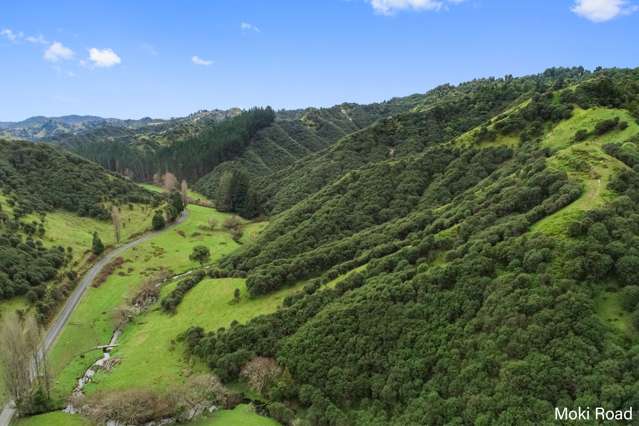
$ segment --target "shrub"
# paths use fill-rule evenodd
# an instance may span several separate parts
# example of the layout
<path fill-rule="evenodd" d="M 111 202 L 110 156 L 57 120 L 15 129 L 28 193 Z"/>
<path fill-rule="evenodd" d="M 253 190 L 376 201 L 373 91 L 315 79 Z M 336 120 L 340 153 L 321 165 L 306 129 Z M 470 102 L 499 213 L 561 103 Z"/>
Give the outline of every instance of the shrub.
<path fill-rule="evenodd" d="M 581 129 L 577 131 L 574 136 L 574 140 L 578 142 L 585 140 L 588 136 L 589 135 L 588 131 L 584 129 Z"/>
<path fill-rule="evenodd" d="M 202 265 L 210 260 L 211 254 L 209 249 L 206 246 L 200 245 L 194 247 L 189 259 L 195 262 L 199 262 Z"/>
<path fill-rule="evenodd" d="M 268 405 L 267 409 L 270 417 L 271 417 L 280 423 L 284 425 L 291 425 L 294 419 L 295 419 L 295 415 L 293 411 L 285 405 L 279 402 L 275 402 Z"/>
<path fill-rule="evenodd" d="M 114 271 L 123 265 L 124 261 L 123 257 L 117 257 L 117 258 L 108 263 L 99 273 L 93 281 L 92 285 L 94 288 L 98 288 L 107 280 L 109 276 L 113 274 Z"/>
<path fill-rule="evenodd" d="M 250 387 L 254 390 L 262 394 L 266 388 L 273 383 L 282 372 L 275 359 L 262 357 L 255 357 L 245 364 L 240 371 L 240 377 L 246 380 Z"/>
<path fill-rule="evenodd" d="M 615 268 L 618 276 L 621 281 L 628 284 L 632 284 L 635 283 L 639 274 L 639 257 L 630 255 L 628 255 L 620 258 L 616 263 Z"/>
<path fill-rule="evenodd" d="M 594 134 L 599 136 L 609 132 L 616 128 L 619 123 L 619 117 L 614 117 L 616 118 L 603 120 L 599 122 L 595 125 Z"/>
<path fill-rule="evenodd" d="M 162 300 L 161 305 L 163 311 L 170 313 L 175 313 L 176 309 L 188 291 L 197 285 L 206 275 L 203 271 L 198 271 L 181 281 L 171 293 L 167 297 Z"/>
<path fill-rule="evenodd" d="M 159 210 L 157 211 L 156 211 L 152 219 L 152 226 L 153 230 L 157 231 L 162 229 L 165 227 L 166 223 L 164 216 L 164 214 Z"/>

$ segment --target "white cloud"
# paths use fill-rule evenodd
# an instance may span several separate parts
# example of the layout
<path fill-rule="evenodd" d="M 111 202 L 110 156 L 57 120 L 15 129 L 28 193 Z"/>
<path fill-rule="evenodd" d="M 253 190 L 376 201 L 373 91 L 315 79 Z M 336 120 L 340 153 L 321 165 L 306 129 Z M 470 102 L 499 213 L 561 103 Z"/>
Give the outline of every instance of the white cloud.
<path fill-rule="evenodd" d="M 89 48 L 89 59 L 95 67 L 100 67 L 104 68 L 111 67 L 117 65 L 121 63 L 121 59 L 112 49 L 108 48 L 103 49 L 93 48 Z"/>
<path fill-rule="evenodd" d="M 245 22 L 241 22 L 240 26 L 241 30 L 247 32 L 245 31 L 261 32 L 259 28 L 256 26 L 250 23 Z"/>
<path fill-rule="evenodd" d="M 454 4 L 462 3 L 465 0 L 383 0 L 367 0 L 376 12 L 385 15 L 391 15 L 399 11 L 405 10 L 424 11 L 437 11 L 446 7 L 447 3 Z"/>
<path fill-rule="evenodd" d="M 69 60 L 74 56 L 74 52 L 70 49 L 59 42 L 55 41 L 48 47 L 44 54 L 44 59 L 51 62 L 57 62 L 61 60 Z"/>
<path fill-rule="evenodd" d="M 615 18 L 621 15 L 626 15 L 637 11 L 638 7 L 630 4 L 625 0 L 575 0 L 575 3 L 571 10 L 576 14 L 589 20 L 595 22 L 605 22 Z"/>
<path fill-rule="evenodd" d="M 41 35 L 37 35 L 39 36 L 29 36 L 25 38 L 26 41 L 30 43 L 37 44 L 49 44 L 49 42 Z"/>
<path fill-rule="evenodd" d="M 191 59 L 192 63 L 197 65 L 208 66 L 212 64 L 213 64 L 213 61 L 212 60 L 208 60 L 198 57 L 200 56 L 194 55 Z"/>
<path fill-rule="evenodd" d="M 12 29 L 7 28 L 0 30 L 0 36 L 2 36 L 8 39 L 9 41 L 14 42 L 20 37 L 20 34 L 16 34 Z"/>

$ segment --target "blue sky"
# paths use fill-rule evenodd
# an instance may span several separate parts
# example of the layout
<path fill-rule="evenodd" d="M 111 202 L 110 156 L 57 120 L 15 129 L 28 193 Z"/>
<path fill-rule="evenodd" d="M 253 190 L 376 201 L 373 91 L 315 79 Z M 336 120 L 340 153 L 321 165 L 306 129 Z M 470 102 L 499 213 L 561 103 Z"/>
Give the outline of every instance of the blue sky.
<path fill-rule="evenodd" d="M 639 12 L 634 0 L 334 0 L 88 1 L 20 1 L 0 4 L 0 121 L 20 120 L 33 115 L 91 114 L 125 118 L 182 116 L 201 109 L 270 105 L 276 108 L 327 106 L 346 101 L 366 103 L 424 91 L 446 82 L 456 83 L 478 77 L 533 74 L 551 66 L 636 67 L 639 56 Z"/>

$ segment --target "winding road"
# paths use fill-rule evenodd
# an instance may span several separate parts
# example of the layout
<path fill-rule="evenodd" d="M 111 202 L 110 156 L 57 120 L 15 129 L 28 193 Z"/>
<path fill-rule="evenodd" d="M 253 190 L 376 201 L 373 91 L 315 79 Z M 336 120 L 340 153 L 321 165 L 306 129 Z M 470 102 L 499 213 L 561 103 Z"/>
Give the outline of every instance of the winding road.
<path fill-rule="evenodd" d="M 83 276 L 79 283 L 51 324 L 44 338 L 42 345 L 42 349 L 45 353 L 49 351 L 61 333 L 81 299 L 84 293 L 104 267 L 113 260 L 129 249 L 149 240 L 186 220 L 188 216 L 188 212 L 184 210 L 175 222 L 161 231 L 148 232 L 136 239 L 122 245 L 110 251 L 96 262 Z M 9 426 L 12 419 L 15 413 L 15 408 L 13 402 L 7 403 L 0 414 L 0 426 Z"/>

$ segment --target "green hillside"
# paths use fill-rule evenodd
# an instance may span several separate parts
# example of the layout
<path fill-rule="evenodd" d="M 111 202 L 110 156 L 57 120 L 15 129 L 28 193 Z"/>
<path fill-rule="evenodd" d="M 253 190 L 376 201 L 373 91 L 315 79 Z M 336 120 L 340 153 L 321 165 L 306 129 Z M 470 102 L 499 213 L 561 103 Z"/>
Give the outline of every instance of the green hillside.
<path fill-rule="evenodd" d="M 344 104 L 332 108 L 291 111 L 249 110 L 216 122 L 175 141 L 95 142 L 93 159 L 120 173 L 136 163 L 136 178 L 170 169 L 179 177 L 196 182 L 185 220 L 126 252 L 98 287 L 88 289 L 50 354 L 52 381 L 51 411 L 71 401 L 83 415 L 50 413 L 23 420 L 23 424 L 117 420 L 143 423 L 182 416 L 201 400 L 220 408 L 188 424 L 374 425 L 546 425 L 557 407 L 602 406 L 615 410 L 639 405 L 639 113 L 639 69 L 554 68 L 534 76 L 481 79 L 371 106 Z M 126 236 L 134 235 L 162 201 L 160 190 L 151 185 L 138 186 L 68 153 L 36 145 L 25 160 L 9 144 L 0 158 L 1 171 L 20 184 L 4 187 L 0 199 L 6 227 L 24 240 L 4 239 L 34 258 L 58 259 L 53 243 L 81 247 L 89 229 L 115 203 L 130 222 Z M 95 348 L 108 342 L 115 330 L 121 331 L 108 365 L 95 373 L 80 395 L 70 397 L 78 378 L 102 355 Z M 109 145 L 141 154 L 142 162 L 113 164 Z M 64 254 L 59 266 L 41 267 L 55 276 L 79 259 Z M 28 306 L 30 294 L 4 302 L 5 310 Z M 78 162 L 76 167 L 47 167 L 49 160 Z M 40 164 L 41 174 L 19 164 Z"/>
<path fill-rule="evenodd" d="M 256 108 L 251 110 L 242 112 L 231 110 L 223 114 L 203 115 L 196 114 L 189 119 L 174 120 L 170 122 L 133 129 L 111 126 L 103 126 L 91 131 L 69 136 L 64 136 L 51 140 L 50 142 L 68 149 L 101 165 L 107 169 L 143 181 L 152 181 L 155 174 L 162 174 L 169 171 L 192 183 L 222 162 L 233 159 L 240 155 L 257 132 L 271 123 L 275 113 L 269 108 Z"/>
<path fill-rule="evenodd" d="M 253 179 L 263 176 L 270 176 L 287 167 L 304 157 L 328 147 L 341 138 L 364 128 L 379 119 L 409 110 L 429 101 L 429 95 L 414 95 L 407 97 L 393 99 L 383 103 L 366 105 L 344 104 L 322 109 L 311 108 L 300 111 L 279 111 L 275 122 L 255 135 L 245 151 L 237 158 L 219 165 L 210 173 L 200 179 L 196 184 L 199 190 L 212 198 L 216 197 L 222 173 L 230 170 L 244 172 Z M 263 184 L 258 180 L 254 186 Z"/>
<path fill-rule="evenodd" d="M 25 142 L 0 141 L 0 300 L 25 295 L 36 307 L 40 315 L 45 317 L 53 311 L 58 302 L 72 287 L 76 274 L 82 270 L 84 256 L 91 248 L 91 240 L 93 232 L 99 232 L 107 244 L 114 244 L 114 232 L 111 223 L 111 206 L 119 206 L 122 223 L 122 237 L 126 239 L 147 229 L 150 225 L 144 210 L 159 202 L 159 198 L 126 180 L 108 173 L 98 166 L 72 154 L 66 153 L 44 145 Z"/>
<path fill-rule="evenodd" d="M 360 132 L 355 133 L 338 141 L 335 145 L 312 156 L 308 156 L 286 169 L 257 181 L 256 186 L 260 188 L 261 205 L 265 212 L 275 214 L 285 210 L 332 183 L 348 172 L 376 162 L 410 157 L 422 152 L 431 145 L 449 141 L 482 124 L 521 102 L 537 91 L 542 91 L 561 81 L 565 84 L 582 80 L 588 74 L 581 68 L 568 69 L 552 69 L 542 74 L 522 78 L 482 79 L 454 86 L 445 85 L 428 92 L 422 102 L 411 109 L 385 118 Z"/>
<path fill-rule="evenodd" d="M 78 276 L 96 259 L 92 249 L 93 235 L 96 231 L 107 248 L 116 244 L 115 232 L 111 219 L 111 208 L 117 208 L 121 223 L 121 241 L 125 241 L 151 228 L 149 216 L 153 205 L 160 203 L 160 198 L 119 177 L 110 174 L 100 167 L 76 156 L 45 145 L 16 141 L 0 141 L 0 318 L 18 311 L 21 315 L 34 313 L 42 324 L 46 325 L 66 297 L 76 285 Z M 4 374 L 0 374 L 0 402 L 5 402 Z M 0 373 L 6 369 L 0 364 Z"/>
<path fill-rule="evenodd" d="M 272 209 L 278 213 L 257 239 L 221 261 L 228 270 L 246 271 L 248 291 L 256 297 L 304 281 L 304 292 L 287 299 L 283 310 L 225 330 L 190 330 L 188 351 L 205 360 L 224 381 L 237 382 L 242 365 L 255 356 L 273 358 L 287 371 L 261 392 L 264 398 L 286 405 L 312 424 L 538 424 L 540 413 L 552 413 L 553 407 L 598 404 L 618 409 L 637 402 L 639 374 L 633 367 L 638 349 L 639 301 L 635 278 L 639 272 L 639 177 L 637 173 L 639 134 L 639 70 L 606 70 L 575 76 L 577 70 L 554 72 L 512 82 L 527 89 L 505 99 L 500 93 L 510 80 L 496 80 L 473 102 L 462 96 L 459 119 L 447 109 L 439 127 L 426 108 L 384 120 L 299 163 L 276 185 L 290 197 Z M 365 265 L 333 286 L 336 277 Z"/>

